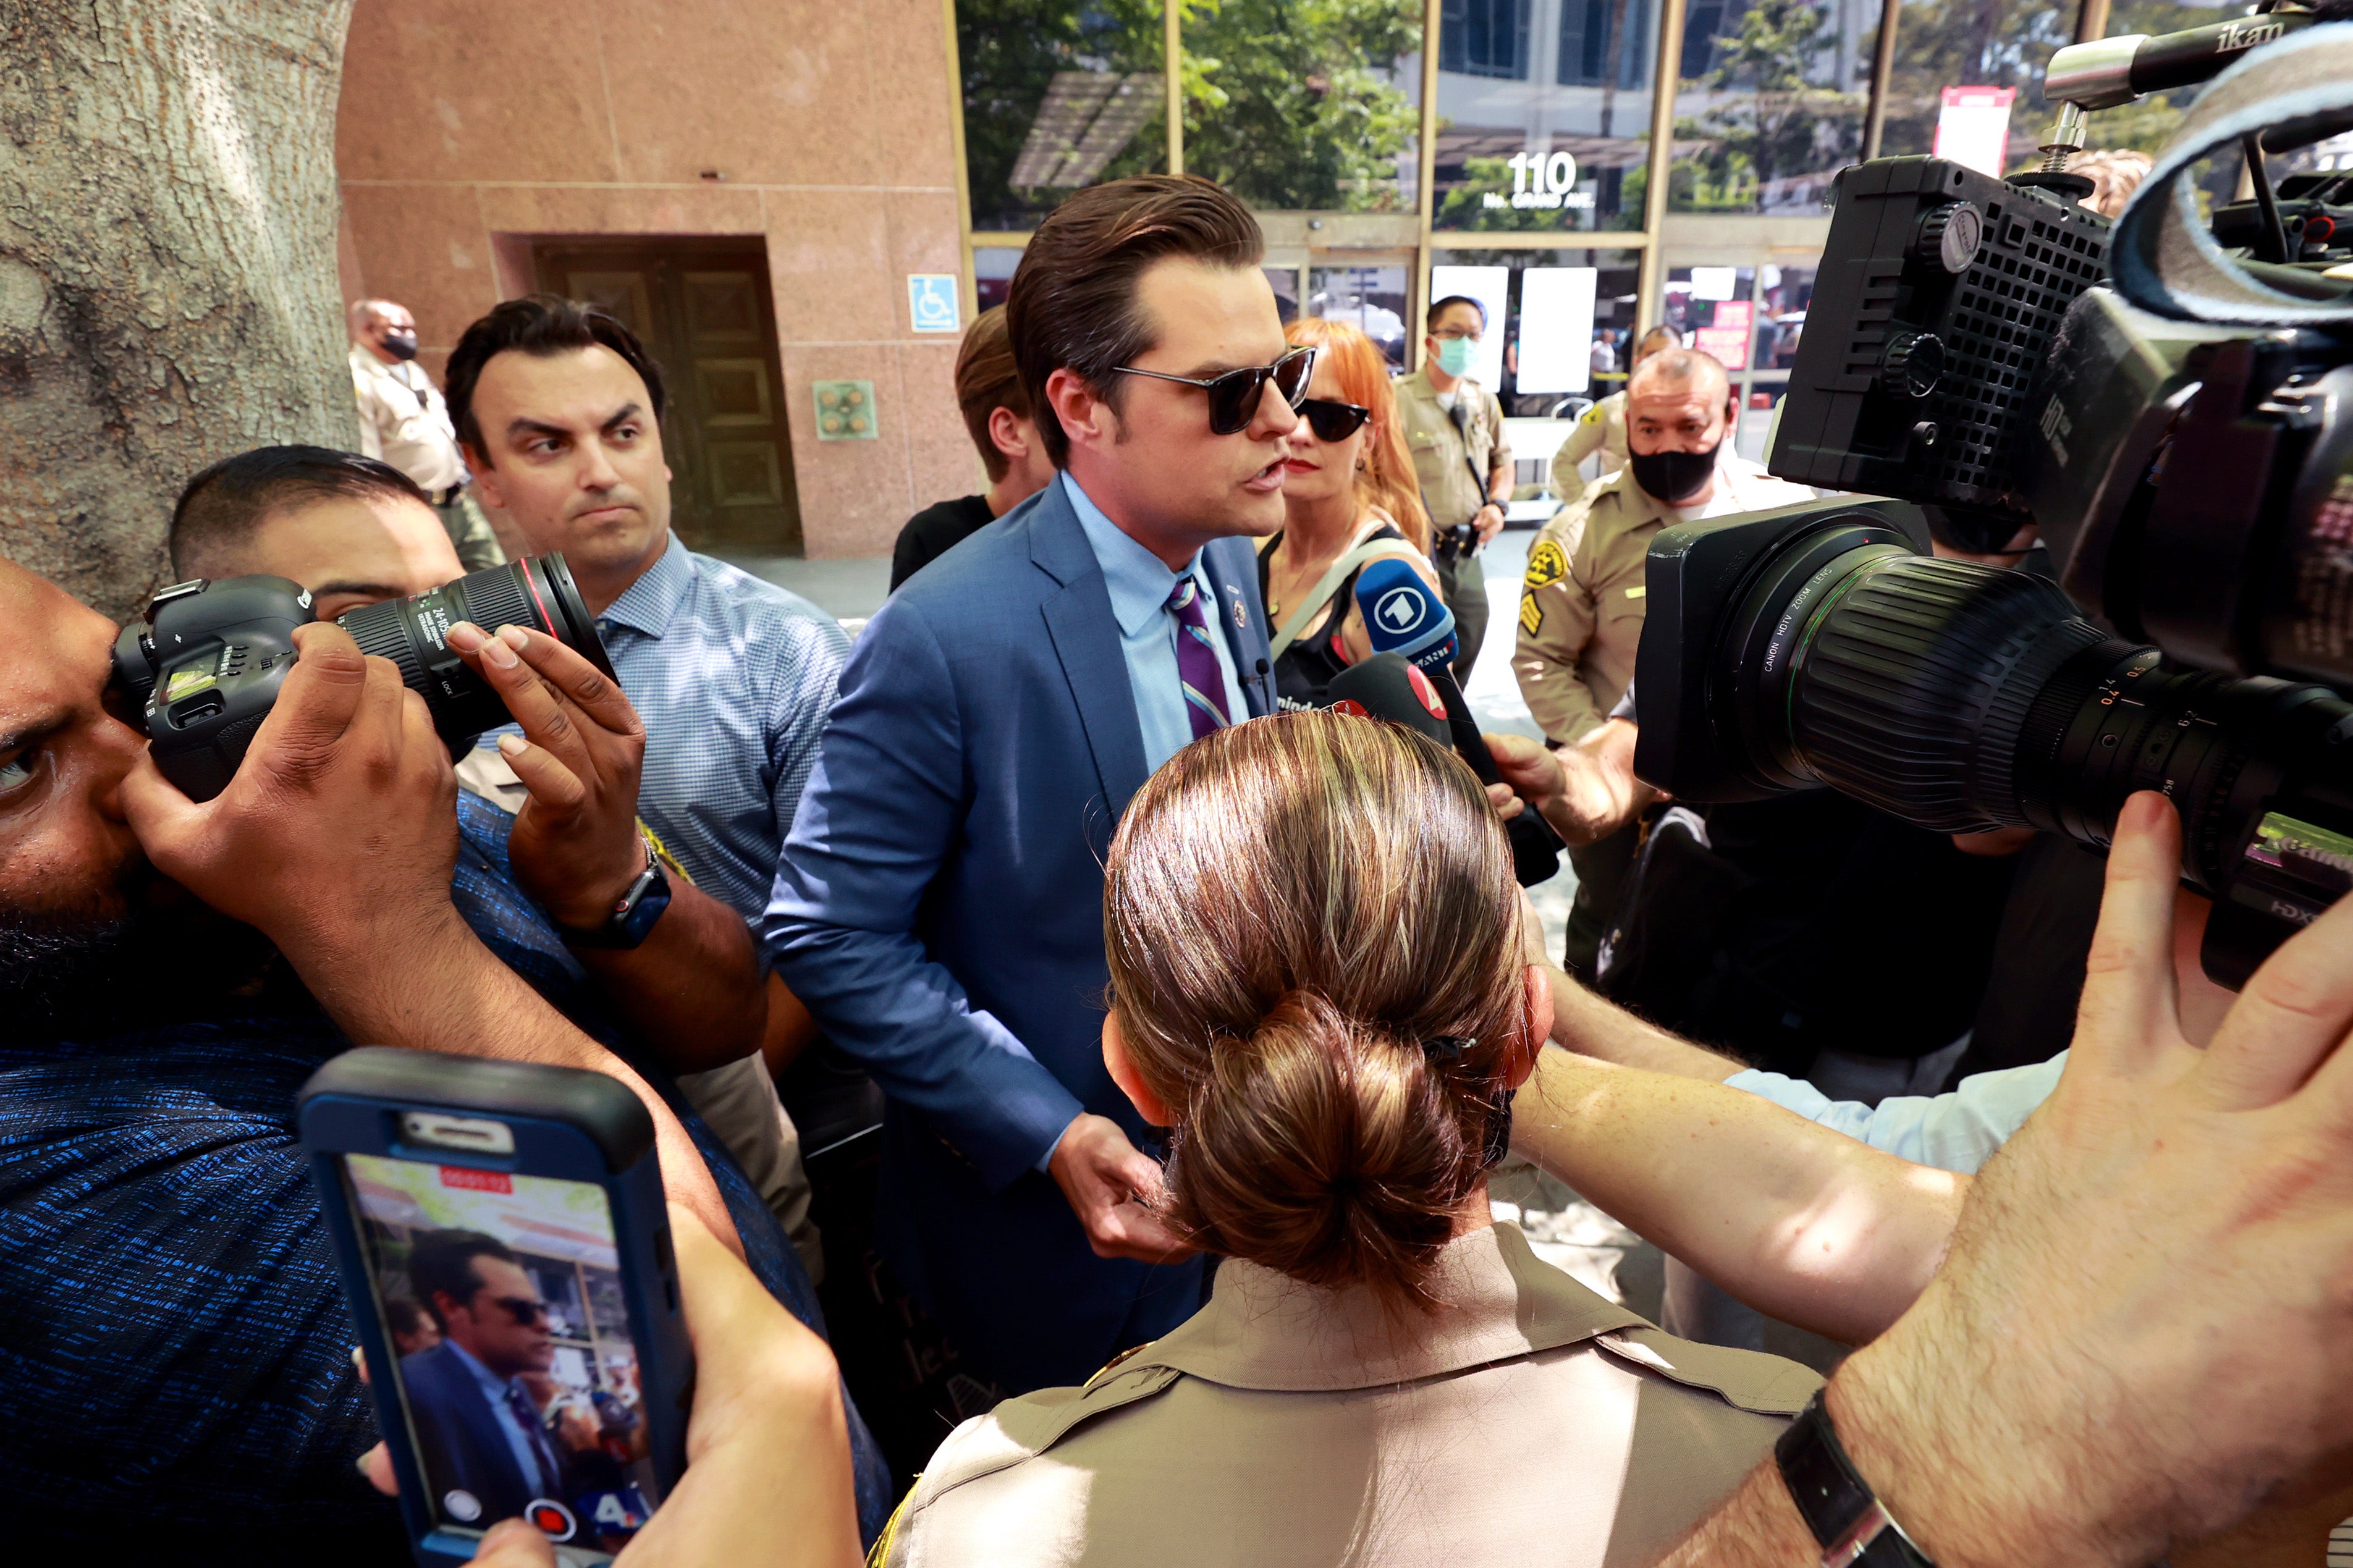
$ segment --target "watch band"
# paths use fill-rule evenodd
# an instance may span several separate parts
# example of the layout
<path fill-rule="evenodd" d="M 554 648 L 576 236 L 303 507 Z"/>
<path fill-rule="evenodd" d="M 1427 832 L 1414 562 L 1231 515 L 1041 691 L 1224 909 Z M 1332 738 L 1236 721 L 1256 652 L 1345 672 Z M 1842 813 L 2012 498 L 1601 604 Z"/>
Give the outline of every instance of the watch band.
<path fill-rule="evenodd" d="M 1775 1443 L 1777 1465 L 1799 1513 L 1821 1548 L 1821 1568 L 1934 1568 L 1933 1561 L 1910 1540 L 1853 1467 L 1838 1438 L 1820 1390 Z"/>
<path fill-rule="evenodd" d="M 626 951 L 639 947 L 671 900 L 670 887 L 659 858 L 648 845 L 646 867 L 610 910 L 604 923 L 593 929 L 558 925 L 557 931 L 568 946 L 588 950 Z"/>

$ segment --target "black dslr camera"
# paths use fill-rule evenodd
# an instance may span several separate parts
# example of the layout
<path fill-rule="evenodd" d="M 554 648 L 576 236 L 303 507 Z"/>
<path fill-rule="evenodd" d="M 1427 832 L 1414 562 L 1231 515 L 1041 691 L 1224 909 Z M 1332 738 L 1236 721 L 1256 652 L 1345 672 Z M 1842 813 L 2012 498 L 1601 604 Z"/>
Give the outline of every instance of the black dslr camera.
<path fill-rule="evenodd" d="M 2215 979 L 2239 984 L 2279 942 L 2353 886 L 2353 286 L 2323 192 L 2284 214 L 2263 157 L 2353 129 L 2353 27 L 2312 28 L 2314 13 L 2286 10 L 2158 39 L 2112 39 L 2060 52 L 2049 80 L 2100 107 L 2231 64 L 2253 31 L 2262 54 L 2205 92 L 2116 226 L 2069 205 L 2059 165 L 2081 137 L 2078 102 L 2063 111 L 2045 172 L 2001 183 L 1933 159 L 1889 159 L 1845 170 L 1815 303 L 1768 467 L 1784 477 L 1900 500 L 1857 496 L 1662 531 L 1651 550 L 1637 773 L 1683 800 L 1739 801 L 1824 784 L 1934 832 L 2029 826 L 2105 847 L 2128 794 L 2161 789 L 2182 814 L 2184 881 L 2215 899 L 2202 958 Z M 2219 149 L 2246 157 L 2257 200 L 2217 211 L 2206 233 L 2182 184 L 2191 163 Z M 2059 580 L 1927 555 L 1931 535 L 1968 552 L 1996 551 L 2028 521 L 2039 525 Z M 2297 118 L 2267 113 L 2293 94 Z"/>
<path fill-rule="evenodd" d="M 295 659 L 294 630 L 315 618 L 310 594 L 288 578 L 255 575 L 211 582 L 200 579 L 166 587 L 153 597 L 145 622 L 126 626 L 112 651 L 116 678 L 142 704 L 153 755 L 164 775 L 195 801 L 214 799 L 228 785 Z M 489 631 L 511 624 L 546 633 L 579 651 L 608 679 L 614 674 L 585 603 L 560 553 L 485 569 L 419 595 L 361 606 L 338 618 L 364 652 L 393 660 L 406 685 L 424 697 L 439 735 L 456 751 L 486 730 L 509 721 L 504 703 L 446 644 L 448 628 L 465 619 Z"/>

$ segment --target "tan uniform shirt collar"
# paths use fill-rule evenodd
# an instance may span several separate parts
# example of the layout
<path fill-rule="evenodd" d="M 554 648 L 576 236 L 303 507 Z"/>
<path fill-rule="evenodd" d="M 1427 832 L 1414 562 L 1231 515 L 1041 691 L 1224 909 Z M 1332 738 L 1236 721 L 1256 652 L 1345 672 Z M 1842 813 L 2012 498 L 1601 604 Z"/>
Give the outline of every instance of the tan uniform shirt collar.
<path fill-rule="evenodd" d="M 1427 1323 L 1398 1328 L 1367 1287 L 1323 1289 L 1254 1264 L 1231 1258 L 1220 1265 L 1212 1300 L 1193 1319 L 1118 1366 L 1122 1373 L 1158 1365 L 1225 1386 L 1264 1391 L 1325 1392 L 1376 1387 L 1432 1377 L 1566 1345 L 1629 1327 L 1648 1327 L 1645 1320 L 1594 1293 L 1536 1258 L 1518 1227 L 1501 1224 L 1456 1237 L 1445 1249 L 1432 1287 L 1441 1304 Z"/>

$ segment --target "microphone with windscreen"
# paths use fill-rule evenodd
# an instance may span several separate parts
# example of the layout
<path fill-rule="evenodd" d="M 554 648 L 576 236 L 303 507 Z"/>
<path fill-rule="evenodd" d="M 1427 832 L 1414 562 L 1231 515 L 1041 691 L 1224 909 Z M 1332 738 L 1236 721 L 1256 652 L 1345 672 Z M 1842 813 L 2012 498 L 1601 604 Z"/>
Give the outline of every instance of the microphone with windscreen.
<path fill-rule="evenodd" d="M 1356 594 L 1375 652 L 1339 674 L 1328 686 L 1326 704 L 1403 723 L 1457 751 L 1483 784 L 1504 782 L 1451 668 L 1457 646 L 1454 616 L 1435 593 L 1405 561 L 1394 557 L 1370 563 L 1359 574 Z M 1545 881 L 1557 874 L 1561 838 L 1532 807 L 1507 823 L 1517 879 L 1525 886 Z"/>

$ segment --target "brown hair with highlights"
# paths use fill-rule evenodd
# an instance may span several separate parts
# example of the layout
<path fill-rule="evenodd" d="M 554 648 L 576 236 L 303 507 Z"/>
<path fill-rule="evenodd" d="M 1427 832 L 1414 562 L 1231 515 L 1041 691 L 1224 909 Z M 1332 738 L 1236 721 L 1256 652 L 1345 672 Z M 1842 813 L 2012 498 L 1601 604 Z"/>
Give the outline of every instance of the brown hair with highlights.
<path fill-rule="evenodd" d="M 1488 1137 L 1503 1115 L 1506 1049 L 1526 1030 L 1519 900 L 1505 837 L 1480 784 L 1460 760 L 1403 727 L 1313 710 L 1232 725 L 1187 747 L 1154 774 L 1128 807 L 1109 853 L 1104 931 L 1122 1040 L 1138 1075 L 1175 1116 L 1164 1217 L 1204 1247 L 1323 1286 L 1366 1285 L 1393 1308 L 1430 1304 L 1430 1279 L 1461 1205 L 1482 1184 Z"/>

